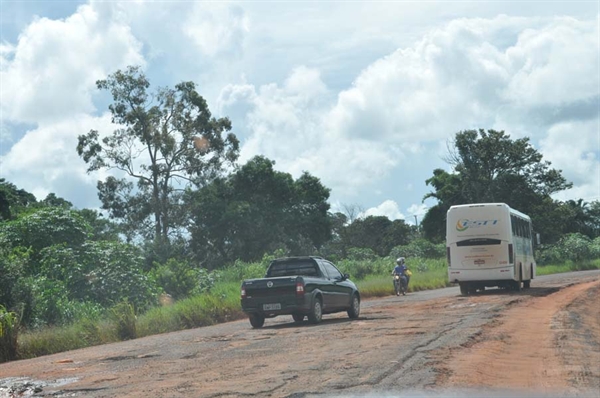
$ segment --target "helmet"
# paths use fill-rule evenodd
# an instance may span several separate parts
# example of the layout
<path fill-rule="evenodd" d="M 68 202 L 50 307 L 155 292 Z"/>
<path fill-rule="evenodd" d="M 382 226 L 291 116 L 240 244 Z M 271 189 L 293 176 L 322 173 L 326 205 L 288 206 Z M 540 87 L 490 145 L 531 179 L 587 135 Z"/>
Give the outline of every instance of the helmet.
<path fill-rule="evenodd" d="M 396 261 L 398 265 L 400 265 L 404 264 L 405 260 L 405 258 L 403 257 L 399 257 Z"/>

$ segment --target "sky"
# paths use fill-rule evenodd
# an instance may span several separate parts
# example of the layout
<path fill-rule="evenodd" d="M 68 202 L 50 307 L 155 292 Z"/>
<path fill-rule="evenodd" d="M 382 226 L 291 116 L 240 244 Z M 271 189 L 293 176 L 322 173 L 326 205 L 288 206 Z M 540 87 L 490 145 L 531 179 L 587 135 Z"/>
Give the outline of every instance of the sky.
<path fill-rule="evenodd" d="M 240 165 L 259 154 L 275 161 L 275 169 L 297 176 L 307 170 L 331 190 L 330 202 L 334 211 L 350 206 L 361 209 L 364 215 L 383 215 L 413 223 L 421 219 L 434 200 L 422 198 L 433 189 L 425 183 L 436 167 L 452 171 L 445 159 L 450 141 L 458 131 L 478 128 L 504 130 L 513 138 L 529 137 L 533 146 L 574 185 L 554 197 L 559 200 L 582 199 L 588 202 L 600 199 L 600 10 L 598 1 L 400 1 L 371 2 L 260 1 L 228 2 L 173 1 L 0 1 L 0 176 L 43 199 L 50 191 L 72 202 L 77 208 L 99 208 L 95 182 L 109 175 L 108 171 L 86 174 L 86 165 L 76 152 L 77 136 L 93 129 L 106 136 L 114 130 L 108 110 L 111 98 L 96 89 L 95 81 L 129 65 L 140 65 L 154 87 L 174 85 L 182 81 L 194 81 L 215 117 L 228 116 L 241 143 Z"/>

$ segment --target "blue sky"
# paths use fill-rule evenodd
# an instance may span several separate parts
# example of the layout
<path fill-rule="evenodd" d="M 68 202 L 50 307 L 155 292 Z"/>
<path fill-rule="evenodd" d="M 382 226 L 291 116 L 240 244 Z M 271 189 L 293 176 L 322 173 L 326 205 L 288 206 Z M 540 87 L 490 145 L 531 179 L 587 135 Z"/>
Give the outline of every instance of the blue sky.
<path fill-rule="evenodd" d="M 451 2 L 179 2 L 131 1 L 125 2 L 1 1 L 0 71 L 0 175 L 41 198 L 51 191 L 81 207 L 97 207 L 96 182 L 108 173 L 86 174 L 84 162 L 75 154 L 76 137 L 92 128 L 109 135 L 112 128 L 107 110 L 108 98 L 95 90 L 94 81 L 130 64 L 141 64 L 154 85 L 164 86 L 191 79 L 216 115 L 229 116 L 242 145 L 240 163 L 260 153 L 276 161 L 276 168 L 296 176 L 306 169 L 331 189 L 331 204 L 336 209 L 353 203 L 369 214 L 380 214 L 413 222 L 415 213 L 420 219 L 429 204 L 421 199 L 430 189 L 424 184 L 434 169 L 450 167 L 442 160 L 447 152 L 447 143 L 457 131 L 474 128 L 504 129 L 515 138 L 530 137 L 534 146 L 575 185 L 573 189 L 556 195 L 560 199 L 600 200 L 599 55 L 598 2 Z"/>

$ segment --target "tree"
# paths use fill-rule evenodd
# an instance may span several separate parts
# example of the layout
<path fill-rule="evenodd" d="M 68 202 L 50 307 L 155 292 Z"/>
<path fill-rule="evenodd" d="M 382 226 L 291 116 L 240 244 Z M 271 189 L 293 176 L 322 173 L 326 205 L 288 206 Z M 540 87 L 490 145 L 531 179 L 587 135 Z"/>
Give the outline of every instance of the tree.
<path fill-rule="evenodd" d="M 311 254 L 331 238 L 331 228 L 328 213 L 329 205 L 327 201 L 330 192 L 317 178 L 305 173 L 295 181 L 290 174 L 273 170 L 274 162 L 262 156 L 257 156 L 249 161 L 236 172 L 227 178 L 217 179 L 211 184 L 197 191 L 190 191 L 187 199 L 192 211 L 192 223 L 189 229 L 192 235 L 192 249 L 197 259 L 209 268 L 215 268 L 239 259 L 246 261 L 259 260 L 267 252 L 283 249 L 292 254 Z"/>
<path fill-rule="evenodd" d="M 503 131 L 487 130 L 480 129 L 479 131 L 469 130 L 457 133 L 454 142 L 454 151 L 451 150 L 447 160 L 454 168 L 456 173 L 460 175 L 462 180 L 463 195 L 468 202 L 475 203 L 491 202 L 502 197 L 505 202 L 516 200 L 526 190 L 530 190 L 537 195 L 545 197 L 569 188 L 573 185 L 567 182 L 559 170 L 550 168 L 551 163 L 547 161 L 542 161 L 542 154 L 532 147 L 527 137 L 513 140 Z M 517 190 L 513 189 L 516 182 L 520 185 Z"/>
<path fill-rule="evenodd" d="M 153 93 L 149 92 L 150 83 L 138 67 L 129 67 L 124 71 L 118 71 L 104 79 L 96 82 L 98 89 L 110 91 L 114 102 L 109 107 L 113 121 L 118 127 L 112 134 L 101 139 L 98 131 L 94 130 L 78 138 L 77 152 L 88 165 L 88 172 L 104 169 L 115 169 L 125 174 L 129 179 L 110 176 L 106 181 L 98 183 L 99 197 L 102 203 L 102 208 L 109 211 L 109 216 L 128 225 L 124 230 L 130 239 L 136 233 L 154 237 L 155 241 L 167 241 L 172 230 L 183 224 L 182 193 L 185 187 L 202 186 L 220 175 L 225 164 L 235 162 L 239 151 L 239 141 L 231 131 L 231 122 L 226 118 L 213 118 L 204 99 L 197 92 L 193 82 L 183 82 L 172 88 L 160 88 Z M 151 232 L 143 229 L 147 226 L 152 226 Z"/>
<path fill-rule="evenodd" d="M 0 178 L 0 221 L 14 219 L 20 211 L 36 203 L 36 199 L 34 195 L 22 189 L 18 189 L 15 185 L 7 181 L 3 178 Z"/>
<path fill-rule="evenodd" d="M 54 207 L 43 207 L 29 213 L 22 215 L 15 220 L 0 224 L 0 246 L 12 248 L 22 247 L 31 249 L 31 269 L 27 274 L 37 274 L 37 262 L 41 250 L 48 246 L 59 245 L 65 245 L 71 247 L 76 247 L 81 245 L 89 238 L 90 226 L 80 215 L 77 211 Z"/>
<path fill-rule="evenodd" d="M 424 196 L 424 200 L 431 197 L 438 200 L 437 204 L 429 209 L 423 221 L 424 235 L 439 241 L 444 235 L 445 212 L 453 205 L 469 203 L 503 202 L 516 209 L 530 215 L 534 222 L 546 216 L 540 209 L 548 209 L 547 199 L 553 194 L 572 186 L 562 175 L 560 170 L 552 169 L 549 161 L 542 161 L 542 156 L 529 142 L 529 138 L 512 139 L 504 131 L 486 130 L 480 129 L 479 131 L 469 130 L 457 133 L 450 149 L 447 161 L 454 167 L 454 172 L 450 173 L 440 169 L 434 170 L 434 176 L 425 182 L 435 190 Z M 552 231 L 547 230 L 542 232 L 550 234 Z"/>
<path fill-rule="evenodd" d="M 392 221 L 385 216 L 367 216 L 369 217 L 356 219 L 355 221 L 347 226 L 344 233 L 345 243 L 348 247 L 357 247 L 370 249 L 380 256 L 387 256 L 392 248 L 399 245 L 407 245 L 414 231 L 411 227 L 402 220 L 396 220 Z"/>
<path fill-rule="evenodd" d="M 66 209 L 70 209 L 74 206 L 73 205 L 72 203 L 60 197 L 58 197 L 53 193 L 49 193 L 44 200 L 40 201 L 38 205 L 49 207 L 60 207 Z"/>
<path fill-rule="evenodd" d="M 589 204 L 586 210 L 587 219 L 586 220 L 587 225 L 591 234 L 589 237 L 594 238 L 600 237 L 600 200 L 595 200 Z"/>

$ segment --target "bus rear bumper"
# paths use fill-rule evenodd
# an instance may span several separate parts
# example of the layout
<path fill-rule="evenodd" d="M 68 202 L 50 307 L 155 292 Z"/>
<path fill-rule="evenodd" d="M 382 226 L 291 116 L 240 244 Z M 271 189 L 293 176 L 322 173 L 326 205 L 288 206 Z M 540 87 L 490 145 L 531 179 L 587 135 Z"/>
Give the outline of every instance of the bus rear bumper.
<path fill-rule="evenodd" d="M 501 281 L 514 280 L 514 269 L 513 265 L 508 267 L 502 267 L 490 269 L 460 269 L 452 268 L 448 270 L 448 278 L 451 283 L 470 282 Z"/>

